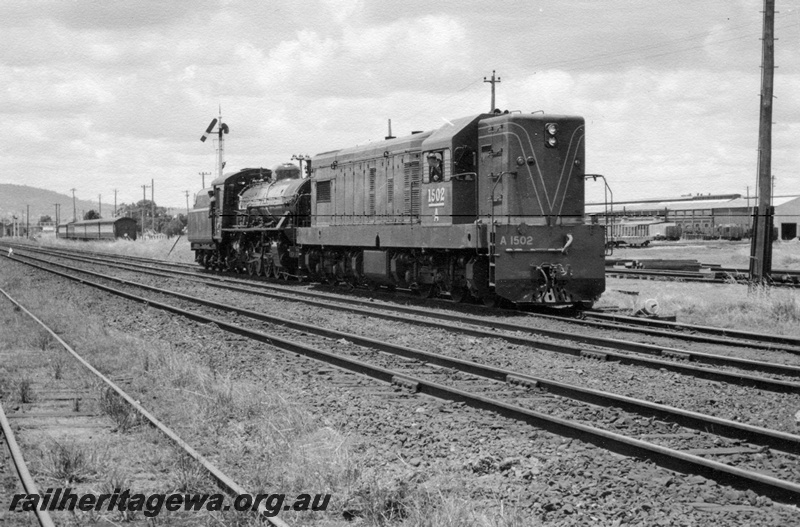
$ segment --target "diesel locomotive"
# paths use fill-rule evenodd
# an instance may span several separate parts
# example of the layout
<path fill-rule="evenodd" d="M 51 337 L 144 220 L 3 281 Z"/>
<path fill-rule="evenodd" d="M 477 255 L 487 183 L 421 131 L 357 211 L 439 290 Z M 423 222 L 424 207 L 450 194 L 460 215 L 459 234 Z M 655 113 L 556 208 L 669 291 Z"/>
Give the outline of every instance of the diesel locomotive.
<path fill-rule="evenodd" d="M 459 302 L 474 298 L 492 306 L 502 301 L 524 304 L 591 306 L 604 291 L 604 227 L 584 222 L 585 125 L 582 117 L 496 112 L 456 119 L 435 130 L 319 154 L 310 159 L 305 171 L 289 163 L 271 169 L 253 168 L 223 175 L 197 195 L 194 210 L 189 213 L 189 237 L 197 262 L 209 268 L 287 279 L 294 278 L 413 290 L 426 297 L 446 295 Z"/>

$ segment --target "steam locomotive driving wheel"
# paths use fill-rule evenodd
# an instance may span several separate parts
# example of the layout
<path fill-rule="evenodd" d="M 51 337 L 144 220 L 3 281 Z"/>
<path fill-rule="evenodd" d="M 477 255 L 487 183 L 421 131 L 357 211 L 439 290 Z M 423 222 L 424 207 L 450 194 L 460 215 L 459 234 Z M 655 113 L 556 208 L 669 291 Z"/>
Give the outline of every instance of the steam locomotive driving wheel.
<path fill-rule="evenodd" d="M 261 264 L 261 274 L 266 277 L 269 278 L 273 277 L 274 265 L 272 256 L 268 251 L 262 255 Z"/>
<path fill-rule="evenodd" d="M 262 245 L 258 242 L 248 242 L 245 252 L 245 258 L 247 274 L 250 276 L 260 276 L 262 272 Z"/>

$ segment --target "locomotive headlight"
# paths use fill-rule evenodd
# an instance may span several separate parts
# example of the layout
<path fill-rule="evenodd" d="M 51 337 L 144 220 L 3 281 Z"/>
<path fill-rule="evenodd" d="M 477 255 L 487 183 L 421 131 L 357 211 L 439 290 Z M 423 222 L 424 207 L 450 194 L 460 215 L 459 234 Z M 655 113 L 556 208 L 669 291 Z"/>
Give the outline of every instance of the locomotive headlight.
<path fill-rule="evenodd" d="M 556 123 L 547 123 L 545 126 L 545 142 L 546 146 L 552 148 L 557 146 L 557 140 L 556 135 L 558 131 L 558 127 Z"/>

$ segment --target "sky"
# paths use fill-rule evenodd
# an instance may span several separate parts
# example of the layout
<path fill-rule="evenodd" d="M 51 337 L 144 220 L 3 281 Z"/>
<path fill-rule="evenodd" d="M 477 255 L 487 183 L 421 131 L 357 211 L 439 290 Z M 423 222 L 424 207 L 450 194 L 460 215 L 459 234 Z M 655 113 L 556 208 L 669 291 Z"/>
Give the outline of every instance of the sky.
<path fill-rule="evenodd" d="M 226 170 L 281 164 L 296 155 L 308 155 L 383 140 L 390 118 L 394 136 L 438 128 L 448 120 L 490 110 L 490 84 L 483 81 L 497 71 L 496 106 L 504 110 L 576 115 L 586 118 L 586 173 L 604 174 L 617 201 L 707 193 L 753 193 L 756 185 L 763 1 L 759 0 L 588 1 L 486 0 L 306 0 L 3 0 L 0 4 L 0 108 L 0 183 L 25 184 L 91 200 L 130 202 L 142 199 L 143 186 L 154 182 L 154 200 L 162 206 L 186 207 L 186 190 L 192 195 L 215 176 L 216 141 L 199 141 L 208 124 L 220 111 L 231 132 L 224 139 Z M 776 66 L 774 81 L 772 170 L 776 195 L 800 194 L 800 0 L 776 0 Z M 588 183 L 587 201 L 603 200 L 601 183 Z"/>

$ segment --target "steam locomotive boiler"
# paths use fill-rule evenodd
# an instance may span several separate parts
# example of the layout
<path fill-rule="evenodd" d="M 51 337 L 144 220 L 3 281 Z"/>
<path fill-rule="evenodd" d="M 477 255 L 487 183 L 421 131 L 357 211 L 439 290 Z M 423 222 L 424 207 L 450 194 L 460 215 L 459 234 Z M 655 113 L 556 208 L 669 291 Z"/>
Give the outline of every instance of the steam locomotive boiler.
<path fill-rule="evenodd" d="M 474 115 L 449 122 L 439 129 L 361 146 L 322 153 L 311 159 L 308 179 L 293 175 L 282 179 L 252 168 L 214 182 L 206 195 L 200 192 L 190 223 L 190 239 L 198 261 L 205 265 L 285 278 L 293 277 L 380 287 L 413 289 L 426 298 L 444 294 L 459 302 L 473 297 L 491 306 L 503 300 L 519 304 L 591 305 L 604 290 L 604 227 L 584 223 L 584 121 L 578 117 L 504 112 Z"/>
<path fill-rule="evenodd" d="M 273 169 L 246 169 L 226 174 L 212 182 L 210 188 L 202 190 L 197 194 L 194 208 L 188 215 L 188 236 L 197 261 L 207 268 L 228 271 L 245 271 L 249 274 L 280 278 L 287 268 L 289 259 L 297 259 L 296 228 L 309 223 L 309 179 L 301 179 L 299 166 L 287 163 Z"/>

